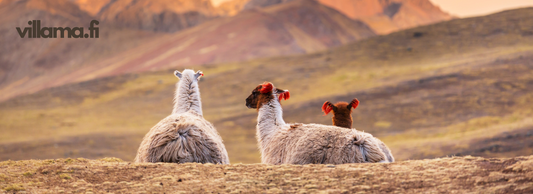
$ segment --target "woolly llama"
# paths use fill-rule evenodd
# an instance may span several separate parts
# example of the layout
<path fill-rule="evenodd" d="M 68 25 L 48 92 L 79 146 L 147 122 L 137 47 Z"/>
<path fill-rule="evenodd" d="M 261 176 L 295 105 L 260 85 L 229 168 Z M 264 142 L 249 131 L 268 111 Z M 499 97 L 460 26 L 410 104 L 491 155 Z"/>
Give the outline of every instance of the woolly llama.
<path fill-rule="evenodd" d="M 187 69 L 182 72 L 175 71 L 175 74 L 180 80 L 177 84 L 174 101 L 174 106 L 172 114 L 162 120 L 151 129 L 145 136 L 138 150 L 135 162 L 153 162 L 186 163 L 190 162 L 203 163 L 229 164 L 229 158 L 221 137 L 211 123 L 207 121 L 203 118 L 198 81 L 203 74 L 200 70 L 196 73 L 192 70 Z"/>
<path fill-rule="evenodd" d="M 246 107 L 258 110 L 257 137 L 263 163 L 272 164 L 333 164 L 354 163 L 387 162 L 386 156 L 379 147 L 379 143 L 370 134 L 358 131 L 354 129 L 350 129 L 327 125 L 313 124 L 288 124 L 284 122 L 282 115 L 281 98 L 286 100 L 290 98 L 290 93 L 286 90 L 275 88 L 272 83 L 265 82 L 264 84 L 257 86 L 246 100 Z"/>
<path fill-rule="evenodd" d="M 338 102 L 334 104 L 328 101 L 325 102 L 322 107 L 322 111 L 327 115 L 332 111 L 333 113 L 332 122 L 335 126 L 347 128 L 351 129 L 353 121 L 352 118 L 352 108 L 356 109 L 359 104 L 359 100 L 355 98 L 349 103 L 345 102 Z M 375 141 L 377 141 L 381 150 L 386 156 L 387 162 L 394 162 L 395 160 L 389 148 L 379 139 L 374 137 Z"/>

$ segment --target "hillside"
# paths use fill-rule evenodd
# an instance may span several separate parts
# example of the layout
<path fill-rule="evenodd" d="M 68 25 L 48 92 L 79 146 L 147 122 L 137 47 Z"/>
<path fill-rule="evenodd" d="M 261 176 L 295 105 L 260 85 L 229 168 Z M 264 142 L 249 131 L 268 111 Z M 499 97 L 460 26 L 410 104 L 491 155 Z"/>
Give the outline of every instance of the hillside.
<path fill-rule="evenodd" d="M 216 125 L 223 138 L 232 162 L 259 162 L 259 155 L 255 138 L 256 111 L 245 108 L 244 100 L 255 86 L 265 81 L 271 81 L 277 86 L 291 91 L 291 99 L 283 103 L 285 121 L 290 122 L 309 122 L 331 124 L 330 117 L 322 115 L 320 108 L 323 101 L 349 100 L 357 96 L 362 102 L 354 114 L 354 127 L 373 134 L 387 143 L 398 160 L 429 158 L 465 154 L 493 157 L 509 157 L 532 154 L 533 108 L 531 104 L 533 87 L 533 12 L 531 8 L 508 11 L 488 16 L 455 20 L 372 38 L 324 52 L 298 56 L 261 59 L 238 63 L 197 66 L 193 68 L 204 70 L 205 76 L 200 83 L 205 117 Z M 143 135 L 156 123 L 170 113 L 175 83 L 179 80 L 172 75 L 172 69 L 162 71 L 107 77 L 53 88 L 0 103 L 0 160 L 13 159 L 40 159 L 66 157 L 79 157 L 96 158 L 106 156 L 115 156 L 128 160 L 132 159 Z"/>
<path fill-rule="evenodd" d="M 87 28 L 93 17 L 79 9 L 72 1 L 66 0 L 27 0 L 21 1 L 8 0 L 0 2 L 0 11 L 3 15 L 0 19 L 0 31 L 2 35 L 0 50 L 0 101 L 22 93 L 38 90 L 52 86 L 50 81 L 86 65 L 89 65 L 104 58 L 112 56 L 117 53 L 142 44 L 148 39 L 156 37 L 159 33 L 149 32 L 143 32 L 127 29 L 117 29 L 100 22 L 99 38 L 86 39 L 64 38 L 21 38 L 14 27 L 31 27 L 27 21 L 39 19 L 42 27 L 73 27 L 80 26 Z"/>
<path fill-rule="evenodd" d="M 0 59 L 8 57 L 7 66 L 1 73 L 6 76 L 0 80 L 0 101 L 22 94 L 32 93 L 46 88 L 108 76 L 139 72 L 159 70 L 174 67 L 249 60 L 257 58 L 314 52 L 360 40 L 375 35 L 364 23 L 350 19 L 332 9 L 317 3 L 308 3 L 300 0 L 289 3 L 241 13 L 233 17 L 215 19 L 175 33 L 159 33 L 126 28 L 116 28 L 112 26 L 101 26 L 101 39 L 19 39 L 16 31 L 12 29 L 8 43 L 20 43 L 29 46 L 42 43 L 41 47 L 33 47 L 26 52 L 38 56 L 24 59 L 25 64 L 19 61 L 21 49 L 5 46 L 1 49 L 7 51 L 0 54 Z M 13 9 L 10 5 L 4 9 Z M 85 18 L 79 21 L 90 21 Z M 21 25 L 28 21 L 22 20 Z M 27 19 L 32 15 L 26 15 Z"/>
<path fill-rule="evenodd" d="M 386 192 L 405 193 L 533 193 L 533 157 L 499 158 L 483 158 L 466 156 L 398 162 L 389 164 L 355 164 L 331 165 L 286 165 L 240 164 L 222 165 L 187 163 L 185 164 L 151 163 L 136 164 L 125 162 L 115 158 L 106 158 L 98 160 L 72 159 L 9 161 L 0 162 L 0 188 L 7 192 L 21 191 L 43 193 L 68 193 L 72 192 L 113 193 L 162 192 L 179 193 L 314 193 L 320 192 L 333 193 L 382 193 Z"/>

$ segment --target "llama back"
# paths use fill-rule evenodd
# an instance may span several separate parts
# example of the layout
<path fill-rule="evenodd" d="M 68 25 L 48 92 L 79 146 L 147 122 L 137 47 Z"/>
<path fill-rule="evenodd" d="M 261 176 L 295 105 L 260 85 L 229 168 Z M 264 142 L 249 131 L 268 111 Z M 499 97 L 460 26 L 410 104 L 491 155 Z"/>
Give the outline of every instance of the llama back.
<path fill-rule="evenodd" d="M 138 151 L 135 162 L 165 162 L 182 163 L 193 162 L 204 163 L 229 164 L 229 159 L 225 148 L 222 142 L 222 139 L 214 127 L 199 114 L 191 110 L 185 113 L 177 114 L 172 114 L 161 121 L 151 129 L 144 138 Z"/>
<path fill-rule="evenodd" d="M 370 134 L 352 129 L 326 125 L 314 124 L 300 124 L 298 125 L 288 125 L 273 137 L 272 145 L 267 147 L 262 154 L 264 163 L 275 164 L 289 163 L 290 164 L 334 164 L 355 163 L 376 162 L 385 161 L 387 156 L 380 150 L 379 142 L 375 141 Z"/>

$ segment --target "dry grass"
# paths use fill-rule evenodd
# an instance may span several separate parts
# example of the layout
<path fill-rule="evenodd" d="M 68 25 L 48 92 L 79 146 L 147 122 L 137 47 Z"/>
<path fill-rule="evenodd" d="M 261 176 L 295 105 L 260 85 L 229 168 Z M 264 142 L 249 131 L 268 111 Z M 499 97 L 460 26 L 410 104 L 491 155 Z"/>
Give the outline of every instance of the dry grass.
<path fill-rule="evenodd" d="M 286 165 L 240 164 L 222 165 L 187 163 L 186 164 L 150 163 L 136 164 L 110 158 L 103 160 L 71 159 L 9 161 L 0 162 L 0 174 L 7 178 L 0 182 L 0 188 L 7 192 L 20 191 L 35 193 L 148 193 L 156 192 L 187 193 L 323 193 L 432 193 L 474 192 L 479 193 L 533 193 L 533 170 L 531 166 L 533 156 L 495 159 L 466 156 L 467 157 L 450 157 L 427 160 L 416 160 L 385 164 L 306 165 Z M 27 171 L 36 172 L 31 176 L 20 175 Z"/>

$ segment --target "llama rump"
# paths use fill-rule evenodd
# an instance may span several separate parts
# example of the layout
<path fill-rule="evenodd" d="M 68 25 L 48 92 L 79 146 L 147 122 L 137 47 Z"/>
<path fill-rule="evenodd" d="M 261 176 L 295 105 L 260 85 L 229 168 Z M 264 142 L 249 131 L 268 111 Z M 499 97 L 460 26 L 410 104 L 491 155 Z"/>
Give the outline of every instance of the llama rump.
<path fill-rule="evenodd" d="M 350 103 L 344 102 L 338 102 L 334 104 L 328 101 L 325 102 L 322 107 L 322 111 L 327 115 L 331 112 L 333 112 L 332 122 L 335 126 L 347 128 L 352 128 L 353 119 L 352 118 L 352 108 L 356 109 L 360 103 L 358 99 L 354 98 Z M 386 162 L 394 162 L 395 160 L 390 150 L 382 141 L 377 138 L 373 137 L 378 144 L 381 150 L 386 156 Z"/>
<path fill-rule="evenodd" d="M 329 164 L 362 163 L 387 162 L 386 156 L 379 147 L 379 143 L 370 134 L 351 129 L 328 125 L 312 124 L 288 124 L 284 122 L 282 112 L 281 99 L 287 100 L 291 97 L 289 91 L 275 88 L 272 83 L 266 82 L 254 88 L 251 95 L 246 100 L 246 107 L 258 110 L 257 137 L 263 163 L 272 164 Z"/>
<path fill-rule="evenodd" d="M 221 137 L 211 123 L 207 121 L 203 118 L 198 81 L 203 74 L 201 71 L 195 72 L 186 68 L 183 72 L 175 71 L 175 74 L 180 80 L 177 84 L 172 114 L 162 120 L 151 129 L 145 136 L 138 150 L 135 162 L 150 162 L 187 163 L 191 162 L 200 163 L 229 164 L 229 158 Z"/>

